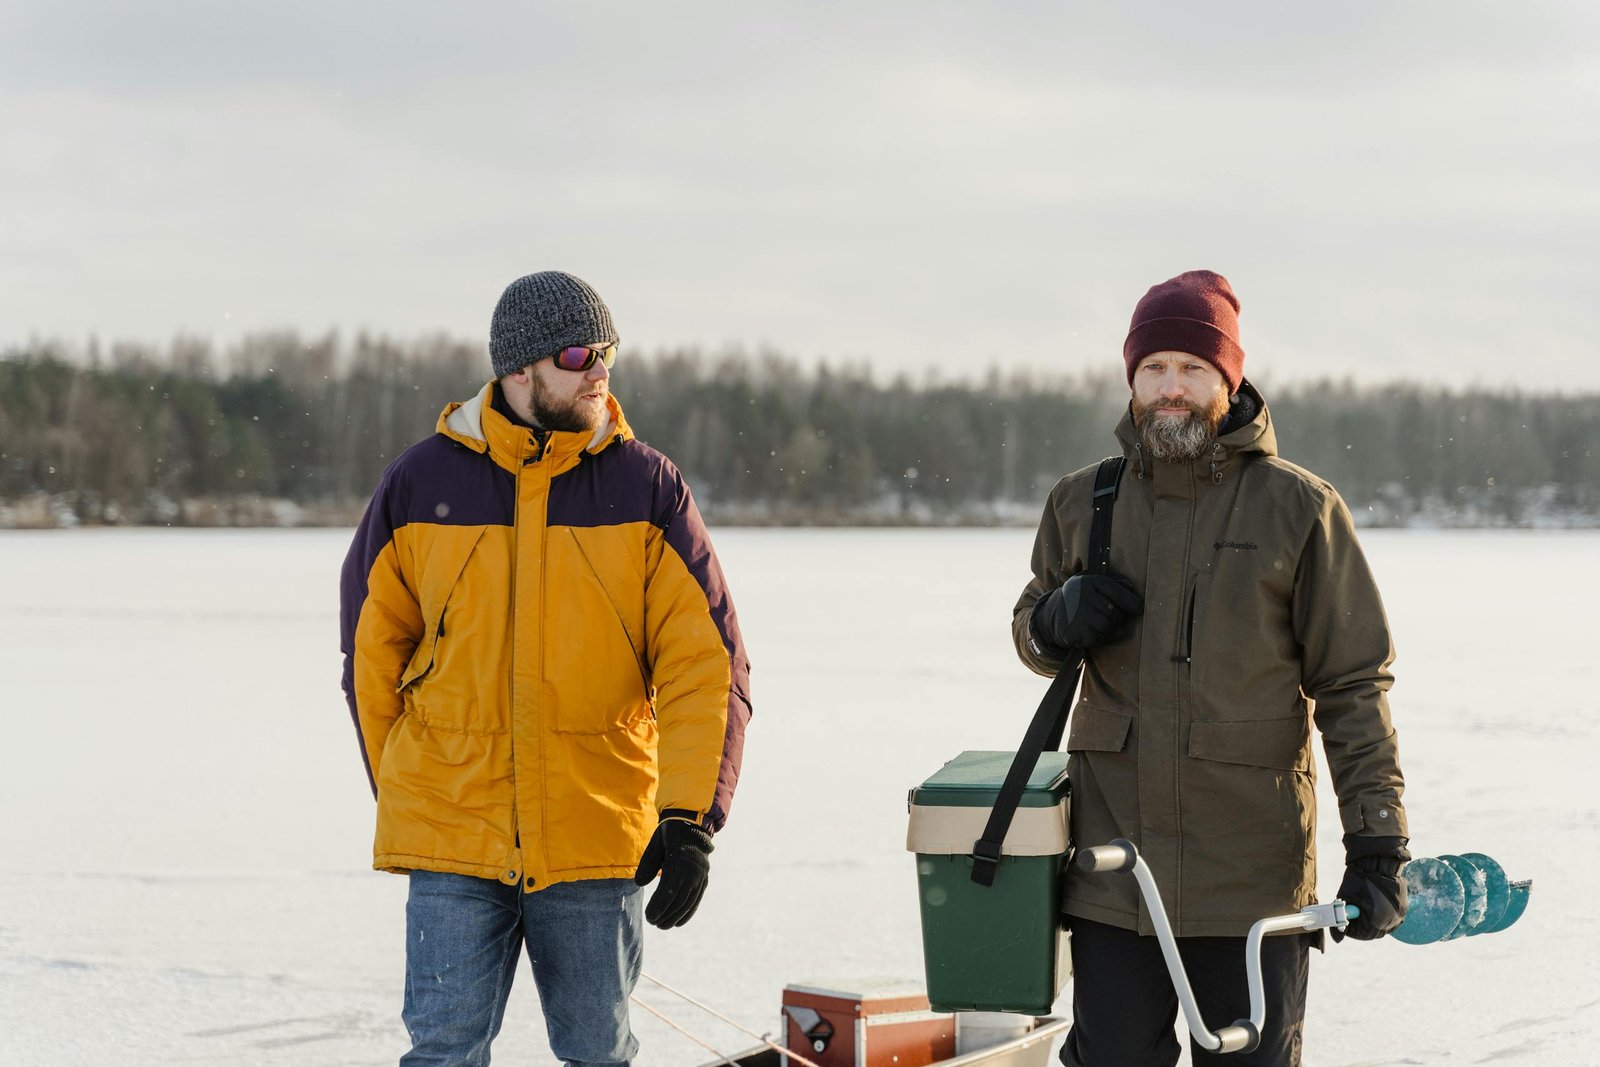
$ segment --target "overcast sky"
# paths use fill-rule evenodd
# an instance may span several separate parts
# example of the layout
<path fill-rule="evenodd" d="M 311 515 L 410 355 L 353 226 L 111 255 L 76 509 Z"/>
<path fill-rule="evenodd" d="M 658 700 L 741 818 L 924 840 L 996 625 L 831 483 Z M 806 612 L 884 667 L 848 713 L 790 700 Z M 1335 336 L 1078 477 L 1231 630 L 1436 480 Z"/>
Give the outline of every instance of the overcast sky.
<path fill-rule="evenodd" d="M 1198 266 L 1227 274 L 1240 296 L 1248 375 L 1280 380 L 1329 375 L 1593 391 L 1600 373 L 1600 4 L 1592 3 L 894 3 L 425 3 L 0 1 L 0 346 L 32 337 L 164 340 L 181 331 L 226 340 L 258 327 L 454 333 L 481 342 L 499 290 L 522 272 L 561 267 L 589 279 L 610 304 L 626 347 L 769 345 L 798 357 L 964 376 L 993 364 L 1071 371 L 1116 366 L 1133 304 L 1150 284 Z"/>

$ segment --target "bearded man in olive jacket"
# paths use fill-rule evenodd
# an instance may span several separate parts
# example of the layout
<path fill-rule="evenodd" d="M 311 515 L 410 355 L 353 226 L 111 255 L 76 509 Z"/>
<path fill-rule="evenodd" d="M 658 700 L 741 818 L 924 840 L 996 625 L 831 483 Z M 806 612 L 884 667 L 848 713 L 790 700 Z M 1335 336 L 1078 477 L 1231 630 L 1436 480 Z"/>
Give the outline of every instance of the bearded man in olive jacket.
<path fill-rule="evenodd" d="M 1316 899 L 1313 720 L 1320 734 L 1340 809 L 1347 868 L 1338 896 L 1361 909 L 1344 933 L 1362 940 L 1382 937 L 1400 923 L 1407 902 L 1399 868 L 1409 858 L 1397 745 L 1386 700 L 1393 650 L 1382 604 L 1344 503 L 1330 484 L 1279 457 L 1267 403 L 1244 376 L 1237 301 L 1225 277 L 1193 270 L 1153 287 L 1138 304 L 1123 350 L 1132 399 L 1115 432 L 1126 461 L 1113 511 L 1109 574 L 1087 574 L 1095 465 L 1065 476 L 1051 492 L 1036 539 L 1031 579 L 1014 609 L 1013 640 L 1026 666 L 1051 676 L 1075 653 L 1085 654 L 1081 695 L 1069 719 L 1072 835 L 1080 847 L 1125 838 L 1136 844 L 1155 877 L 1208 1025 L 1217 1027 L 1249 1015 L 1243 939 L 1256 918 L 1295 911 Z M 1073 1030 L 1061 1053 L 1068 1065 L 1133 1067 L 1177 1063 L 1176 997 L 1134 879 L 1084 873 L 1068 873 L 1065 904 L 1075 974 Z M 1268 1025 L 1257 1050 L 1225 1057 L 1232 1064 L 1299 1064 L 1309 948 L 1318 935 L 1268 937 L 1264 950 Z M 1190 1042 L 1195 1064 L 1223 1061 Z"/>

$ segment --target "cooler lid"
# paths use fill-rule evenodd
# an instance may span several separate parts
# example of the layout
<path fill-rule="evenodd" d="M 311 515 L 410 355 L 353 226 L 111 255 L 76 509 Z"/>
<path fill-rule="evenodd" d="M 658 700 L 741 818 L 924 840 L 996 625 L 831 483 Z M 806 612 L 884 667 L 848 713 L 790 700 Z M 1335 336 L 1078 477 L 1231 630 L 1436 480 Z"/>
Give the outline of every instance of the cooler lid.
<path fill-rule="evenodd" d="M 972 807 L 992 807 L 1014 758 L 1015 752 L 979 751 L 964 751 L 909 793 L 911 804 L 921 806 Z M 1055 807 L 1068 795 L 1070 790 L 1067 774 L 1068 753 L 1051 751 L 1041 754 L 1019 800 L 1019 808 Z"/>
<path fill-rule="evenodd" d="M 787 983 L 782 992 L 782 1007 L 807 1007 L 825 1012 L 841 1014 L 849 1018 L 859 1018 L 877 1015 L 927 1011 L 930 1005 L 923 985 L 900 978 L 856 976 L 852 979 L 811 982 Z"/>

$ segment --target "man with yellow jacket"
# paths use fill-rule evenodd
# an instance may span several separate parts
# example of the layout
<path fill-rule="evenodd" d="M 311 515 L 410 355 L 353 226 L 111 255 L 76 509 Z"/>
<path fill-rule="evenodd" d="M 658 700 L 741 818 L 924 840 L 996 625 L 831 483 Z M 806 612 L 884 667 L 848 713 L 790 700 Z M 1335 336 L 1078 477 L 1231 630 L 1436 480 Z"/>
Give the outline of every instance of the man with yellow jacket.
<path fill-rule="evenodd" d="M 1081 696 L 1069 719 L 1072 836 L 1079 847 L 1125 838 L 1136 844 L 1155 877 L 1204 1016 L 1214 1028 L 1250 1015 L 1243 940 L 1256 918 L 1296 911 L 1316 899 L 1313 724 L 1321 735 L 1344 833 L 1346 870 L 1338 895 L 1361 909 L 1345 932 L 1362 941 L 1382 937 L 1399 924 L 1407 903 L 1400 867 L 1409 857 L 1397 745 L 1387 703 L 1393 647 L 1379 594 L 1342 499 L 1329 483 L 1277 456 L 1275 433 L 1264 398 L 1244 376 L 1237 299 L 1225 277 L 1193 270 L 1154 286 L 1137 304 L 1123 352 L 1132 398 L 1116 432 L 1126 463 L 1113 505 L 1108 575 L 1089 571 L 1096 465 L 1064 477 L 1052 492 L 1039 527 L 1030 580 L 1014 610 L 1013 637 L 1022 660 L 1038 673 L 1054 674 L 1073 652 L 1085 653 Z M 1068 875 L 1064 908 L 1072 935 L 1075 1021 L 1061 1056 L 1072 1067 L 1167 1067 L 1180 1059 L 1173 1028 L 1178 1003 L 1134 879 L 1087 874 L 1073 867 Z M 1311 934 L 1268 938 L 1263 950 L 1267 1025 L 1258 1048 L 1221 1057 L 1191 1044 L 1192 1062 L 1287 1067 L 1299 1064 Z"/>
<path fill-rule="evenodd" d="M 408 449 L 385 471 L 345 561 L 341 583 L 344 686 L 377 805 L 374 867 L 409 875 L 404 1020 L 414 1046 L 402 1064 L 486 1064 L 525 942 L 555 1055 L 570 1064 L 628 1064 L 637 1050 L 626 1008 L 641 966 L 640 887 L 661 875 L 643 918 L 665 929 L 690 919 L 706 887 L 712 835 L 724 825 L 737 781 L 749 705 L 748 664 L 726 582 L 689 489 L 671 460 L 636 440 L 608 386 L 618 338 L 608 309 L 594 289 L 570 274 L 551 270 L 522 277 L 507 287 L 492 316 L 489 348 L 495 378 L 473 399 L 445 407 L 433 436 Z"/>

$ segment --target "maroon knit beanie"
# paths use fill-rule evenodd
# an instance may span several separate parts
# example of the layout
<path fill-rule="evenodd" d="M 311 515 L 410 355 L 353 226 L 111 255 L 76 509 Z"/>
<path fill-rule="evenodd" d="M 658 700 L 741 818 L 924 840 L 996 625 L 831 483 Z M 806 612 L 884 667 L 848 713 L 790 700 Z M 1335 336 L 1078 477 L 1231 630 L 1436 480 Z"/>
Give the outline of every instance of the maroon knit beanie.
<path fill-rule="evenodd" d="M 1188 271 L 1150 288 L 1136 306 L 1123 350 L 1130 386 L 1138 363 L 1147 355 L 1161 351 L 1182 351 L 1199 357 L 1214 365 L 1226 379 L 1230 396 L 1237 392 L 1243 377 L 1244 352 L 1238 341 L 1239 302 L 1225 277 L 1208 270 Z"/>

